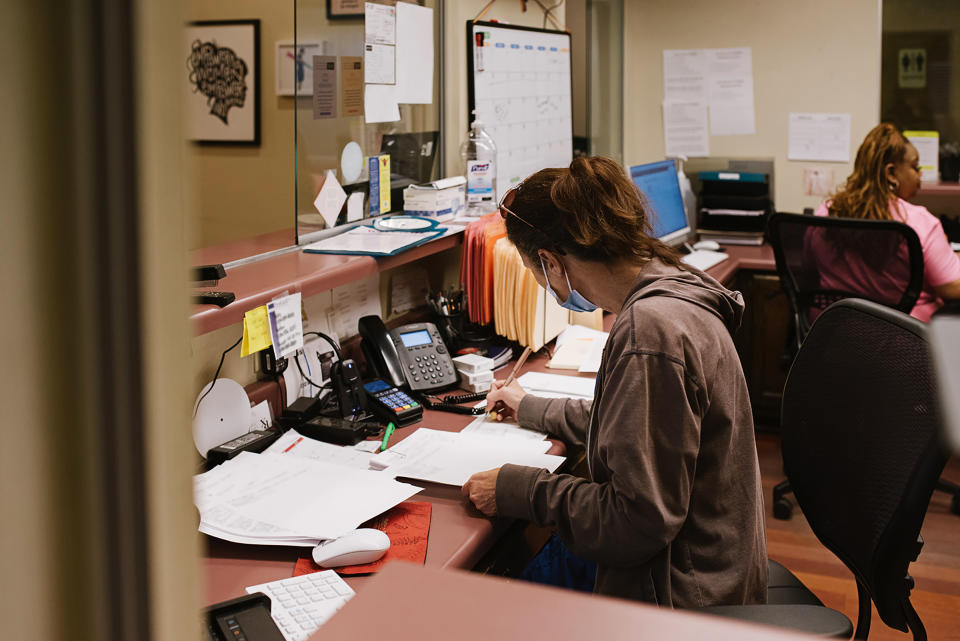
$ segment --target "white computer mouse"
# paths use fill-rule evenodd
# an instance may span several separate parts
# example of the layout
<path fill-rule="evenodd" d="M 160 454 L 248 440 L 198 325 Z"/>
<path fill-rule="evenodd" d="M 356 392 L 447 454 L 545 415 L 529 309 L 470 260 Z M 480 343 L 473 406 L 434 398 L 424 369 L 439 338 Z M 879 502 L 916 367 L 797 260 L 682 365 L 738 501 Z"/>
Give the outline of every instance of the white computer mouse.
<path fill-rule="evenodd" d="M 693 248 L 696 250 L 718 251 L 720 250 L 720 246 L 718 242 L 711 240 L 701 240 L 693 244 Z"/>
<path fill-rule="evenodd" d="M 390 541 L 388 536 L 380 530 L 371 528 L 359 528 L 338 538 L 324 541 L 319 544 L 313 549 L 312 556 L 316 564 L 328 568 L 369 563 L 380 559 L 390 547 Z"/>

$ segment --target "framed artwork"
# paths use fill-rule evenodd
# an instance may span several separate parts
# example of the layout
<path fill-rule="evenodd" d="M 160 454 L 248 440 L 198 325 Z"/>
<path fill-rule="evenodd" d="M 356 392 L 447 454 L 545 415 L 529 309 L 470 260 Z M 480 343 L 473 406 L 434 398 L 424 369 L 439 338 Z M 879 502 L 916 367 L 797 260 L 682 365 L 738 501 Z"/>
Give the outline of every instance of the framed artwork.
<path fill-rule="evenodd" d="M 297 43 L 287 41 L 276 43 L 276 60 L 275 65 L 276 95 L 283 96 L 311 96 L 312 92 L 313 56 L 323 54 L 323 47 L 318 43 Z"/>
<path fill-rule="evenodd" d="M 201 144 L 260 145 L 260 20 L 194 21 L 187 26 L 183 49 L 184 69 L 184 85 L 186 93 L 186 131 L 189 139 Z"/>
<path fill-rule="evenodd" d="M 365 0 L 327 0 L 327 16 L 329 19 L 352 18 L 363 18 L 365 14 Z"/>

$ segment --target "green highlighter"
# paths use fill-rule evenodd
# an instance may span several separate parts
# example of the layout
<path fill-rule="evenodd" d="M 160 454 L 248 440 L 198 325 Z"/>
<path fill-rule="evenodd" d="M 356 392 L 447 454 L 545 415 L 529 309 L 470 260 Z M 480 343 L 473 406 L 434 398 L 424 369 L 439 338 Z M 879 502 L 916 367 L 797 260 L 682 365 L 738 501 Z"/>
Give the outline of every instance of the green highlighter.
<path fill-rule="evenodd" d="M 385 429 L 384 434 L 381 445 L 380 451 L 384 451 L 387 449 L 388 441 L 390 437 L 396 429 L 394 423 L 390 422 Z"/>

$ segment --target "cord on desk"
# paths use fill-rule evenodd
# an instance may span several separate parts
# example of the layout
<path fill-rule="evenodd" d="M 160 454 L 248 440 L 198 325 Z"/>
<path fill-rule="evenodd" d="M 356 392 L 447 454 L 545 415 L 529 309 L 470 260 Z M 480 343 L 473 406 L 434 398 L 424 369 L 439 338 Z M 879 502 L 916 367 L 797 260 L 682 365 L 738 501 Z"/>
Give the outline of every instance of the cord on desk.
<path fill-rule="evenodd" d="M 221 370 L 224 363 L 225 357 L 228 353 L 242 343 L 242 336 L 230 347 L 223 351 L 217 368 L 210 386 L 198 400 L 193 413 L 193 417 L 195 418 L 200 404 L 212 390 L 219 376 Z"/>

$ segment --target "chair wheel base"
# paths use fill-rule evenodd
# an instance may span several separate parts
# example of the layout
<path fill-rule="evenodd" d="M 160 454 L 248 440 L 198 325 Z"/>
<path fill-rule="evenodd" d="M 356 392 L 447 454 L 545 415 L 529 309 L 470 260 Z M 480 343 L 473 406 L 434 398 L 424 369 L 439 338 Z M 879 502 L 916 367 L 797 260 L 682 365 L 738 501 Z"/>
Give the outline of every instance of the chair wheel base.
<path fill-rule="evenodd" d="M 780 498 L 775 501 L 773 507 L 773 514 L 776 519 L 783 520 L 787 520 L 791 519 L 794 505 L 791 500 L 786 498 Z"/>

